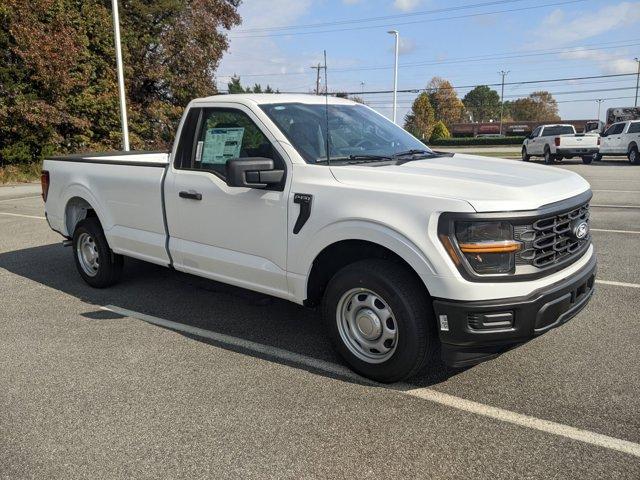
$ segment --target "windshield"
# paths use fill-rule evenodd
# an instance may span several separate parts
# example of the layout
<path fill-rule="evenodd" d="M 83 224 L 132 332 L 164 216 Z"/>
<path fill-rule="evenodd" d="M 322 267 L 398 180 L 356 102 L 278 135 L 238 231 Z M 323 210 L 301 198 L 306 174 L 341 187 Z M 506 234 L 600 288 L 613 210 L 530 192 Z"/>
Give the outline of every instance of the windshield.
<path fill-rule="evenodd" d="M 331 161 L 349 160 L 355 163 L 362 161 L 389 160 L 398 154 L 432 154 L 431 149 L 404 130 L 363 105 L 328 105 L 329 150 Z M 326 105 L 319 104 L 285 103 L 261 105 L 262 109 L 281 130 L 291 143 L 308 163 L 326 163 L 327 128 Z"/>
<path fill-rule="evenodd" d="M 542 136 L 552 136 L 570 134 L 574 134 L 575 132 L 573 127 L 569 125 L 570 126 L 557 126 L 545 127 Z"/>

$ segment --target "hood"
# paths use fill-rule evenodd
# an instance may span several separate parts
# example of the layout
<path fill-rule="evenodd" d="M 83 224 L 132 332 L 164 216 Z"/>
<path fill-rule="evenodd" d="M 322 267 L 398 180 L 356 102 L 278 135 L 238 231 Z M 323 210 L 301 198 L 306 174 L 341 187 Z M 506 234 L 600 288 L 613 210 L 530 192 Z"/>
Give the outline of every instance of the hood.
<path fill-rule="evenodd" d="M 589 183 L 576 173 L 558 168 L 513 160 L 508 160 L 462 154 L 450 156 L 412 161 L 401 165 L 373 166 L 364 165 L 350 166 L 331 166 L 332 171 L 336 179 L 341 183 L 384 191 L 396 191 L 421 195 L 452 198 L 467 201 L 478 212 L 488 212 L 530 210 L 575 196 L 589 189 Z"/>

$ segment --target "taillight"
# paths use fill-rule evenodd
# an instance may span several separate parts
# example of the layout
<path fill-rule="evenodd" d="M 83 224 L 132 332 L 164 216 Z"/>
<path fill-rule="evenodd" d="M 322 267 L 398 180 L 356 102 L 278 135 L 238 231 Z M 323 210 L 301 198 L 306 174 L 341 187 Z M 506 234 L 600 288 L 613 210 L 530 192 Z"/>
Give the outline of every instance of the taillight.
<path fill-rule="evenodd" d="M 47 171 L 42 171 L 41 176 L 41 181 L 42 197 L 45 202 L 47 201 L 48 192 L 49 188 L 50 181 L 49 172 Z"/>
<path fill-rule="evenodd" d="M 560 146 L 560 137 L 555 137 L 555 146 L 558 147 Z"/>

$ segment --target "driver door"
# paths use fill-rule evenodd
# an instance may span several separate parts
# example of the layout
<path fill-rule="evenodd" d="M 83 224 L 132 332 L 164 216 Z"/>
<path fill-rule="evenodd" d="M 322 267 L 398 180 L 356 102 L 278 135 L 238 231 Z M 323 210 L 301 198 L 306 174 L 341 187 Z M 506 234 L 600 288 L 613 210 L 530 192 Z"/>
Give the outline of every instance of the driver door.
<path fill-rule="evenodd" d="M 171 251 L 175 269 L 281 297 L 288 296 L 286 273 L 287 233 L 287 199 L 290 182 L 286 174 L 281 184 L 265 189 L 227 186 L 225 163 L 229 158 L 258 157 L 272 159 L 277 169 L 291 170 L 285 161 L 286 153 L 280 149 L 272 136 L 247 107 L 235 104 L 222 107 L 201 108 L 189 114 L 197 116 L 197 120 L 191 119 L 193 134 L 181 136 L 178 151 L 165 185 L 165 200 Z"/>

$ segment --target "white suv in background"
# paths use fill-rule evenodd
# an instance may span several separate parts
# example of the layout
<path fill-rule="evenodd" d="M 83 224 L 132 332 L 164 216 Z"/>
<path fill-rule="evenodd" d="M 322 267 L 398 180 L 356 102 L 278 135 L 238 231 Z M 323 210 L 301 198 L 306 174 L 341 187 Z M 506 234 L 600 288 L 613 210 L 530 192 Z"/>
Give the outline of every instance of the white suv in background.
<path fill-rule="evenodd" d="M 599 153 L 596 159 L 600 160 L 603 156 L 626 155 L 631 163 L 636 164 L 640 164 L 640 156 L 639 152 L 640 140 L 640 120 L 632 120 L 612 124 L 601 136 Z"/>

